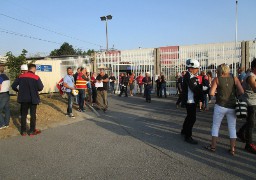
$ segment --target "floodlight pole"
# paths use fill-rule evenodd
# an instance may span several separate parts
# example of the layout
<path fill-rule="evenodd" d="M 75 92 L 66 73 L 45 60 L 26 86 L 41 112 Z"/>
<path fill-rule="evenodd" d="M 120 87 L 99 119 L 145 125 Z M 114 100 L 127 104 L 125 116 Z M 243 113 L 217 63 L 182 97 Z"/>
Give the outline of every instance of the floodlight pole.
<path fill-rule="evenodd" d="M 110 15 L 105 16 L 100 17 L 101 19 L 101 21 L 106 21 L 106 51 L 108 51 L 108 23 L 107 25 L 108 20 L 111 20 L 112 18 L 112 16 Z"/>
<path fill-rule="evenodd" d="M 238 12 L 237 13 L 238 9 L 238 0 L 236 0 L 236 16 L 235 31 L 235 63 L 233 70 L 234 75 L 236 76 L 236 71 L 237 57 L 239 59 L 239 63 L 241 63 L 240 60 L 237 55 L 237 36 L 238 32 L 237 34 L 238 28 L 237 16 Z M 234 68 L 235 68 L 235 72 L 234 69 Z"/>
<path fill-rule="evenodd" d="M 108 27 L 107 23 L 108 19 L 106 19 L 106 49 L 108 52 Z"/>

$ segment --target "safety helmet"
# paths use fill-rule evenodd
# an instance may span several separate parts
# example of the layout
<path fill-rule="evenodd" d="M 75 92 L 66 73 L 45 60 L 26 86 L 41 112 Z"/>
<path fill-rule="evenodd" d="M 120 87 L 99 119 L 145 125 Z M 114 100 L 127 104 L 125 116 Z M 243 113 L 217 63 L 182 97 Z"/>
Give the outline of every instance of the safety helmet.
<path fill-rule="evenodd" d="M 72 94 L 75 96 L 79 95 L 78 94 L 78 90 L 72 90 Z"/>
<path fill-rule="evenodd" d="M 187 68 L 200 68 L 200 64 L 198 60 L 194 59 L 188 59 L 187 58 L 186 63 Z"/>
<path fill-rule="evenodd" d="M 27 64 L 22 64 L 21 66 L 21 70 L 26 71 L 28 70 L 28 68 Z"/>

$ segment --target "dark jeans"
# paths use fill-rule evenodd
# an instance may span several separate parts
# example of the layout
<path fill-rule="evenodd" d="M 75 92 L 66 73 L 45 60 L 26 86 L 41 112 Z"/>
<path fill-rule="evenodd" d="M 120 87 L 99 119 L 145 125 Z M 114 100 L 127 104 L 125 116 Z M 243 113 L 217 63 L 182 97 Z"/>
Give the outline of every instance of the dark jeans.
<path fill-rule="evenodd" d="M 166 92 L 166 84 L 161 84 L 160 95 L 161 98 L 162 96 L 162 91 L 164 91 L 164 96 L 167 97 Z"/>
<path fill-rule="evenodd" d="M 36 127 L 36 114 L 37 104 L 33 104 L 30 102 L 24 102 L 22 103 L 21 104 L 21 133 L 26 132 L 26 122 L 28 111 L 29 108 L 30 110 L 30 132 L 34 132 Z"/>
<path fill-rule="evenodd" d="M 246 144 L 251 144 L 253 142 L 252 135 L 254 127 L 254 123 L 256 116 L 256 106 L 248 106 L 247 113 L 248 111 L 248 116 L 246 120 L 246 123 L 240 128 L 239 133 L 245 134 L 245 138 Z"/>
<path fill-rule="evenodd" d="M 97 90 L 95 86 L 92 86 L 92 97 L 93 103 L 96 103 L 97 94 Z"/>
<path fill-rule="evenodd" d="M 123 86 L 121 87 L 121 91 L 119 95 L 119 96 L 123 96 L 122 95 L 124 91 L 126 98 L 128 96 L 127 93 L 127 86 Z"/>
<path fill-rule="evenodd" d="M 9 93 L 0 93 L 0 127 L 4 126 L 8 126 L 9 125 L 10 117 L 10 109 L 9 104 L 10 98 Z M 5 118 L 2 114 L 3 110 L 5 114 Z"/>
<path fill-rule="evenodd" d="M 79 91 L 78 95 L 79 103 L 79 109 L 84 110 L 84 106 L 85 94 L 85 89 L 80 89 L 77 91 Z"/>
<path fill-rule="evenodd" d="M 176 103 L 176 105 L 179 105 L 182 101 L 182 93 L 179 93 L 179 95 L 178 99 Z"/>
<path fill-rule="evenodd" d="M 151 101 L 151 93 L 152 87 L 150 86 L 146 86 L 145 91 L 145 95 L 147 102 L 148 100 Z"/>
<path fill-rule="evenodd" d="M 160 93 L 161 87 L 157 87 L 157 97 L 160 97 Z"/>
<path fill-rule="evenodd" d="M 114 82 L 110 82 L 110 92 L 115 94 L 115 93 L 114 84 L 115 86 Z"/>
<path fill-rule="evenodd" d="M 183 124 L 182 134 L 183 132 L 186 138 L 193 136 L 192 135 L 192 129 L 194 124 L 196 120 L 196 104 L 194 103 L 190 103 L 192 104 L 187 104 L 186 107 L 187 111 L 187 115 Z"/>
<path fill-rule="evenodd" d="M 67 114 L 71 114 L 72 112 L 72 108 L 74 97 L 71 92 L 66 92 L 66 93 L 68 96 L 68 101 Z"/>

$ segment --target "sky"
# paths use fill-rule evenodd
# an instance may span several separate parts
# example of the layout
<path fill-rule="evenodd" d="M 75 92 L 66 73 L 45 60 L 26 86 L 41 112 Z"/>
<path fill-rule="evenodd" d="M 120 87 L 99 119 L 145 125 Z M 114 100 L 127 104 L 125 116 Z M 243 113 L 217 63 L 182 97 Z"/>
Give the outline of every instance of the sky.
<path fill-rule="evenodd" d="M 102 48 L 106 49 L 106 23 L 100 20 L 101 16 L 113 15 L 113 19 L 108 22 L 108 37 L 109 41 L 108 46 L 120 50 L 125 50 L 143 48 L 155 48 L 165 46 L 188 45 L 227 42 L 231 42 L 235 41 L 236 23 L 236 0 L 128 0 L 22 0 L 0 0 L 0 55 L 5 55 L 9 50 L 15 55 L 21 54 L 22 49 L 26 49 L 29 56 L 37 55 L 46 56 L 53 50 L 58 48 L 65 42 L 71 44 L 75 49 L 79 48 L 86 51 L 90 49 L 98 50 Z M 256 0 L 238 0 L 238 12 L 237 16 L 238 28 L 238 41 L 247 40 L 254 40 L 256 37 Z"/>

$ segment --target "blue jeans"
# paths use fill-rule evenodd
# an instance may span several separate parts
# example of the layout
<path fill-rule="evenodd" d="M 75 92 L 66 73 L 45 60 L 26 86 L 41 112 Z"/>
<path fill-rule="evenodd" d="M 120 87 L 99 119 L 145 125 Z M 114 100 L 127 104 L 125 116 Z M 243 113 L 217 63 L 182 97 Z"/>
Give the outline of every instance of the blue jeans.
<path fill-rule="evenodd" d="M 114 91 L 114 95 L 115 93 L 114 84 L 115 86 L 114 82 L 110 82 L 110 92 L 113 93 Z"/>
<path fill-rule="evenodd" d="M 166 92 L 166 84 L 161 84 L 160 95 L 161 98 L 162 96 L 162 92 L 164 89 L 164 96 L 167 97 Z"/>
<path fill-rule="evenodd" d="M 68 103 L 67 114 L 71 114 L 72 112 L 72 107 L 74 99 L 74 97 L 71 92 L 66 92 L 66 93 L 68 96 Z"/>
<path fill-rule="evenodd" d="M 84 106 L 85 94 L 85 89 L 80 89 L 78 90 L 79 92 L 78 96 L 79 98 L 79 109 L 84 110 Z"/>
<path fill-rule="evenodd" d="M 0 127 L 4 126 L 8 126 L 9 125 L 10 117 L 10 109 L 9 104 L 10 98 L 9 93 L 0 93 Z M 3 113 L 4 110 L 5 114 L 5 118 L 2 113 Z"/>
<path fill-rule="evenodd" d="M 203 101 L 204 107 L 207 111 L 208 109 L 208 94 L 204 94 L 203 97 L 204 95 L 204 103 Z"/>
<path fill-rule="evenodd" d="M 142 94 L 143 85 L 138 85 L 140 90 L 140 94 Z"/>

